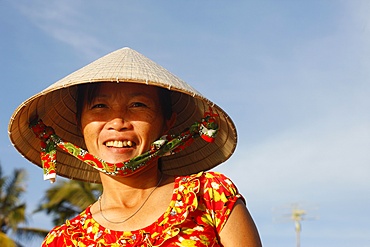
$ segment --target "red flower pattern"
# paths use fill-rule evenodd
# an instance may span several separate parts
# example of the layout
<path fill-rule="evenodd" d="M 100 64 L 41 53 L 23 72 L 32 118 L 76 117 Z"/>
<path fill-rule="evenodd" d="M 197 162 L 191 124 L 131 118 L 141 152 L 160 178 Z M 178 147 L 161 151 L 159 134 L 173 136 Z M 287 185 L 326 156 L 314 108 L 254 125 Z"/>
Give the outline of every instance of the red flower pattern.
<path fill-rule="evenodd" d="M 70 247 L 74 246 L 85 247 L 102 247 L 104 246 L 115 247 L 123 246 L 130 247 L 138 246 L 143 247 L 158 246 L 165 247 L 201 247 L 210 246 L 217 247 L 222 246 L 219 240 L 218 234 L 221 230 L 226 222 L 236 201 L 240 198 L 244 200 L 237 190 L 236 186 L 226 177 L 222 174 L 214 172 L 202 172 L 197 174 L 186 176 L 176 177 L 173 196 L 170 204 L 167 210 L 158 220 L 148 227 L 134 231 L 115 231 L 107 229 L 100 225 L 93 219 L 89 207 L 79 215 L 60 226 L 54 228 L 45 239 L 42 246 L 47 247 L 47 246 Z"/>

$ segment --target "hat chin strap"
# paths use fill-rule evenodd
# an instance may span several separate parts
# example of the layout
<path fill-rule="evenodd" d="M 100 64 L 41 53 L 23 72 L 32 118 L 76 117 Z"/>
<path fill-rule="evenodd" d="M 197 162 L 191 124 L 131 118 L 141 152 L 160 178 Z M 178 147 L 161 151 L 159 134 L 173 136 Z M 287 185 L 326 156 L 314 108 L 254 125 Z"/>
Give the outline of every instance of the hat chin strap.
<path fill-rule="evenodd" d="M 41 161 L 44 174 L 44 180 L 49 180 L 53 183 L 56 179 L 56 154 L 57 147 L 96 169 L 108 175 L 126 177 L 143 170 L 147 165 L 163 156 L 171 155 L 179 152 L 191 144 L 199 135 L 204 140 L 208 142 L 214 142 L 218 130 L 218 126 L 215 117 L 219 116 L 213 113 L 210 107 L 209 112 L 205 112 L 204 116 L 201 121 L 193 123 L 190 128 L 186 129 L 178 135 L 166 135 L 151 144 L 150 150 L 140 155 L 128 160 L 118 163 L 109 163 L 91 154 L 87 151 L 71 143 L 66 141 L 59 137 L 51 127 L 45 125 L 38 117 L 34 120 L 30 122 L 29 126 L 35 134 L 41 141 Z"/>

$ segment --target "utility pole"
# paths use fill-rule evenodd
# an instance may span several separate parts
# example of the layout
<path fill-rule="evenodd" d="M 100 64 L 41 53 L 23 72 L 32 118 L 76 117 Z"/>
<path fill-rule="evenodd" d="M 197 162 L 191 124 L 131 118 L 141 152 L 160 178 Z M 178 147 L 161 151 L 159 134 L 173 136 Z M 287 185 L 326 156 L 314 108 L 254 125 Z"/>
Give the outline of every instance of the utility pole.
<path fill-rule="evenodd" d="M 302 226 L 302 221 L 305 220 L 313 220 L 318 218 L 314 216 L 308 217 L 307 216 L 308 214 L 306 209 L 303 209 L 304 207 L 297 203 L 293 203 L 288 206 L 279 207 L 274 210 L 278 215 L 276 219 L 280 222 L 293 221 L 296 235 L 296 247 L 300 247 L 301 243 L 300 234 L 301 236 Z M 313 208 L 317 210 L 317 207 Z M 288 209 L 290 211 L 285 211 Z"/>
<path fill-rule="evenodd" d="M 299 247 L 300 247 L 300 233 L 302 229 L 301 228 L 301 221 L 304 220 L 304 215 L 306 215 L 306 211 L 302 209 L 297 208 L 293 208 L 292 211 L 291 219 L 293 220 L 295 224 L 296 238 L 296 246 Z"/>

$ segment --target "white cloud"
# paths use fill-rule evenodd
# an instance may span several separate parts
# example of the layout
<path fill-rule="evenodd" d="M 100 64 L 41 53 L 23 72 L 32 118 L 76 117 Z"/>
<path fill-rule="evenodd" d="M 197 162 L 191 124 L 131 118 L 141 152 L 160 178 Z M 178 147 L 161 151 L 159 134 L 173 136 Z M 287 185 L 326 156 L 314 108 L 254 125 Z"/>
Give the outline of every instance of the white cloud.
<path fill-rule="evenodd" d="M 342 121 L 344 117 L 325 119 L 278 134 L 267 139 L 247 149 L 238 147 L 236 158 L 221 168 L 227 173 L 231 172 L 233 176 L 241 183 L 241 187 L 263 199 L 263 198 L 280 197 L 290 197 L 294 200 L 294 196 L 299 196 L 300 192 L 317 193 L 323 192 L 340 193 L 341 187 L 351 187 L 363 190 L 370 189 L 368 182 L 370 171 L 370 157 L 368 153 L 370 146 L 370 122 L 354 122 L 347 123 Z M 281 191 L 277 194 L 271 194 L 271 189 Z"/>
<path fill-rule="evenodd" d="M 93 31 L 94 27 L 89 26 L 84 20 L 86 13 L 82 12 L 83 4 L 79 1 L 34 1 L 30 2 L 15 3 L 19 10 L 37 27 L 42 30 L 48 35 L 57 40 L 72 47 L 80 53 L 90 58 L 91 57 L 95 58 L 101 55 L 102 51 L 106 50 L 106 46 Z"/>

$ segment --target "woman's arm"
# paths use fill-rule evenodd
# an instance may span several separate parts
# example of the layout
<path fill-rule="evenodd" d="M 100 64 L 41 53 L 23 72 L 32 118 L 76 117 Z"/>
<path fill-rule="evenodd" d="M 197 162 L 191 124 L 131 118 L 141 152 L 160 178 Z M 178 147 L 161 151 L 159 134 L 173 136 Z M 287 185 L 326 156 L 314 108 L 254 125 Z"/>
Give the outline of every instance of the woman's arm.
<path fill-rule="evenodd" d="M 260 238 L 257 229 L 253 220 L 246 206 L 242 200 L 238 199 L 234 206 L 232 211 L 224 227 L 220 233 L 220 238 L 221 242 L 224 247 L 260 247 L 262 246 Z"/>

